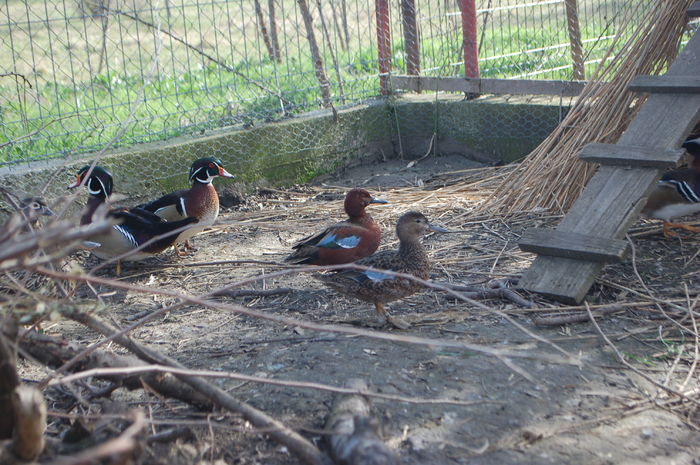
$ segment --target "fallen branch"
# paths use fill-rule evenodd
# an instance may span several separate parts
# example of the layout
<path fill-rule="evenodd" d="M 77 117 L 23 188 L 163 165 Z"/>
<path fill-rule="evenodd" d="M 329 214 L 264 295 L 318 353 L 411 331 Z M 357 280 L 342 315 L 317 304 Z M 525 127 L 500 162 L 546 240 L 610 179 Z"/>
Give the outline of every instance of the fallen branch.
<path fill-rule="evenodd" d="M 587 322 L 591 320 L 588 313 L 582 312 L 579 313 L 556 316 L 542 316 L 533 318 L 533 323 L 538 326 L 560 326 L 568 324 Z M 611 305 L 597 309 L 594 314 L 596 317 L 627 310 L 622 305 Z"/>
<path fill-rule="evenodd" d="M 7 439 L 11 437 L 14 426 L 14 410 L 12 404 L 12 394 L 20 382 L 16 369 L 16 358 L 15 353 L 11 346 L 17 336 L 17 327 L 15 322 L 11 318 L 7 318 L 0 319 L 0 439 Z M 7 343 L 6 339 L 10 339 L 11 343 Z"/>
<path fill-rule="evenodd" d="M 460 291 L 465 296 L 472 299 L 486 299 L 495 298 L 509 300 L 519 306 L 526 308 L 533 308 L 535 303 L 522 297 L 515 291 L 506 287 L 490 288 L 480 288 L 473 286 L 456 285 L 452 284 L 445 284 L 455 291 Z"/>
<path fill-rule="evenodd" d="M 118 368 L 92 368 L 59 378 L 55 378 L 48 383 L 49 386 L 64 384 L 91 377 L 98 377 L 112 379 L 119 379 L 123 377 L 130 377 L 142 374 L 160 373 L 191 377 L 231 379 L 249 382 L 296 388 L 312 389 L 346 395 L 362 395 L 366 397 L 373 397 L 391 401 L 416 404 L 446 404 L 466 406 L 471 405 L 489 403 L 489 401 L 462 401 L 443 398 L 431 399 L 399 396 L 374 392 L 364 389 L 360 390 L 348 387 L 342 388 L 320 383 L 290 380 L 281 380 L 259 376 L 248 375 L 232 372 L 205 370 L 197 370 L 159 365 L 143 365 Z"/>
<path fill-rule="evenodd" d="M 502 317 L 529 336 L 553 347 L 564 355 L 564 357 L 548 354 L 533 354 L 528 351 L 507 350 L 453 340 L 445 340 L 367 330 L 338 325 L 320 324 L 280 315 L 263 312 L 235 304 L 207 300 L 211 293 L 196 297 L 176 291 L 136 285 L 94 276 L 69 274 L 57 272 L 45 268 L 39 267 L 33 271 L 51 277 L 104 285 L 117 289 L 125 289 L 133 292 L 164 295 L 180 299 L 181 302 L 156 310 L 140 320 L 91 346 L 87 350 L 93 350 L 100 345 L 108 343 L 162 314 L 188 304 L 194 304 L 262 319 L 290 326 L 296 326 L 311 330 L 331 332 L 361 336 L 379 340 L 440 347 L 456 348 L 494 356 L 534 359 L 552 363 L 581 365 L 580 358 L 569 353 L 557 345 L 535 334 L 515 321 L 506 314 L 464 296 L 460 293 L 440 284 L 421 279 L 409 274 L 395 272 L 388 270 L 381 270 L 384 274 L 412 280 L 420 283 L 427 287 L 442 290 L 468 303 Z M 373 270 L 372 268 L 353 264 L 343 265 L 296 267 L 239 281 L 226 286 L 221 289 L 231 289 L 263 279 L 271 279 L 283 275 L 304 272 L 346 269 Z"/>
<path fill-rule="evenodd" d="M 231 289 L 227 289 L 216 291 L 211 295 L 215 296 L 238 297 L 263 297 L 286 294 L 297 291 L 296 289 L 288 288 L 276 288 L 274 289 L 266 289 L 262 290 L 252 289 L 241 289 L 237 290 Z"/>
<path fill-rule="evenodd" d="M 142 389 L 144 381 L 154 391 L 165 397 L 172 398 L 188 403 L 204 410 L 211 410 L 213 406 L 207 397 L 201 395 L 172 375 L 168 374 L 162 374 L 152 371 L 136 371 L 135 373 L 118 376 L 97 373 L 93 376 L 114 382 L 130 390 Z M 60 367 L 80 353 L 86 348 L 76 343 L 28 331 L 23 336 L 20 341 L 20 349 L 41 363 L 52 368 Z M 72 371 L 78 371 L 105 368 L 126 371 L 131 368 L 138 368 L 147 365 L 143 361 L 133 356 L 121 355 L 106 351 L 96 350 L 85 357 L 80 363 L 73 366 Z"/>
<path fill-rule="evenodd" d="M 95 463 L 100 459 L 117 456 L 122 457 L 122 461 L 111 462 L 114 463 L 132 463 L 123 456 L 134 452 L 139 444 L 138 437 L 147 424 L 144 414 L 140 411 L 135 411 L 133 423 L 119 436 L 73 456 L 65 457 L 59 457 L 52 462 L 53 465 L 87 465 Z"/>
<path fill-rule="evenodd" d="M 250 405 L 236 399 L 221 389 L 198 377 L 177 375 L 180 380 L 190 386 L 196 391 L 210 399 L 214 403 L 224 409 L 241 415 L 252 424 L 258 428 L 270 429 L 267 433 L 273 440 L 285 446 L 299 457 L 305 463 L 313 465 L 321 465 L 324 457 L 315 445 L 282 423 Z M 169 366 L 180 369 L 187 369 L 175 360 L 167 356 L 146 348 L 124 336 L 114 337 L 115 342 L 126 348 L 143 360 L 152 363 Z M 105 336 L 111 336 L 116 333 L 115 329 L 95 317 L 82 313 L 73 312 L 65 315 Z"/>
<path fill-rule="evenodd" d="M 43 450 L 45 445 L 44 434 L 46 427 L 47 408 L 42 393 L 34 386 L 19 385 L 12 394 L 12 404 L 14 420 L 12 440 L 0 447 L 0 462 L 4 465 L 24 464 L 33 462 Z"/>
<path fill-rule="evenodd" d="M 380 439 L 380 426 L 377 420 L 371 416 L 371 407 L 369 402 L 364 396 L 355 394 L 337 397 L 334 403 L 325 426 L 326 431 L 333 431 L 327 437 L 328 446 L 335 465 L 398 465 L 400 461 L 397 455 Z M 360 391 L 369 389 L 366 381 L 359 379 L 351 379 L 345 384 L 348 388 Z"/>

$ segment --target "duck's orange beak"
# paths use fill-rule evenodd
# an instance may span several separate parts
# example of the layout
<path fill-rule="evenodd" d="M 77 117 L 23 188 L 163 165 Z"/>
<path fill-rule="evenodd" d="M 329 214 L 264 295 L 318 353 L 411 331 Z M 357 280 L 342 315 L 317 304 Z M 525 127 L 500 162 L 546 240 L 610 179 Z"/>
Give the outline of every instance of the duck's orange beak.
<path fill-rule="evenodd" d="M 67 186 L 68 189 L 71 189 L 79 187 L 81 185 L 82 179 L 80 175 L 77 175 L 76 178 L 76 182 Z"/>
<path fill-rule="evenodd" d="M 222 166 L 219 166 L 219 176 L 224 177 L 230 178 L 234 178 L 235 176 L 226 171 Z"/>

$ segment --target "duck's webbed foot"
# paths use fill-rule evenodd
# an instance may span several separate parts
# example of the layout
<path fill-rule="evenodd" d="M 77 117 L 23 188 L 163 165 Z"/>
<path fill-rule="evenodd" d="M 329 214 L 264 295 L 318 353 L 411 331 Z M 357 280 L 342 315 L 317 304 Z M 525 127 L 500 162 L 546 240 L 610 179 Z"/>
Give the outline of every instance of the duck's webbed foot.
<path fill-rule="evenodd" d="M 681 223 L 675 223 L 664 221 L 663 226 L 663 233 L 664 237 L 668 238 L 673 237 L 677 237 L 678 233 L 671 231 L 671 228 L 677 228 L 684 229 L 691 232 L 696 232 L 694 233 L 700 232 L 700 228 L 692 226 L 687 224 Z"/>
<path fill-rule="evenodd" d="M 397 328 L 404 330 L 410 328 L 410 324 L 404 320 L 398 317 L 395 317 L 388 313 L 382 303 L 375 303 L 375 306 L 378 316 L 377 322 L 380 327 L 385 326 L 389 323 L 391 325 Z"/>

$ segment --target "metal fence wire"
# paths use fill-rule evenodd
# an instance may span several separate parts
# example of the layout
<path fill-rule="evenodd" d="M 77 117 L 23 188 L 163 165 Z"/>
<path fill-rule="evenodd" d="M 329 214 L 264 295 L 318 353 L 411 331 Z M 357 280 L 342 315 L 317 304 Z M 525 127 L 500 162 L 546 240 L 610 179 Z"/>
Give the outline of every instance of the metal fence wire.
<path fill-rule="evenodd" d="M 381 94 L 380 83 L 387 73 L 456 76 L 465 74 L 465 52 L 478 50 L 478 71 L 482 77 L 545 79 L 576 78 L 567 7 L 576 4 L 583 70 L 586 75 L 600 59 L 623 21 L 641 17 L 653 0 L 392 0 L 73 0 L 6 0 L 0 10 L 0 166 L 56 158 L 67 158 L 101 149 L 112 140 L 117 147 L 165 139 L 222 127 L 244 127 L 264 121 L 278 120 L 318 108 L 356 104 Z M 285 147 L 289 151 L 301 151 L 321 142 L 311 133 L 294 136 L 296 146 Z M 468 6 L 475 10 L 476 29 L 465 35 L 463 10 Z M 245 157 L 244 146 L 237 149 Z"/>

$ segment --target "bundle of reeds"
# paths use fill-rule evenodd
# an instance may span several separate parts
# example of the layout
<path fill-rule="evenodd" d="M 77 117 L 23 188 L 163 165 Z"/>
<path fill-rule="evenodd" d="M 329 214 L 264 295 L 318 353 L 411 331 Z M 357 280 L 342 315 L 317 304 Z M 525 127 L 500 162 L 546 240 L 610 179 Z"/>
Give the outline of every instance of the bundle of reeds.
<path fill-rule="evenodd" d="M 493 194 L 481 207 L 482 212 L 512 213 L 540 208 L 562 212 L 567 211 L 596 170 L 596 165 L 580 162 L 577 156 L 581 148 L 591 142 L 615 143 L 627 127 L 647 96 L 626 91 L 630 81 L 637 75 L 662 73 L 678 53 L 682 36 L 687 24 L 686 12 L 692 0 L 666 0 L 651 7 L 636 28 L 629 19 L 624 21 L 613 43 L 568 114 L 553 132 L 511 172 L 495 190 Z M 630 37 L 622 44 L 621 37 Z"/>

